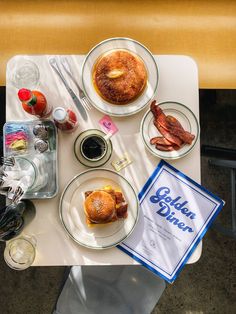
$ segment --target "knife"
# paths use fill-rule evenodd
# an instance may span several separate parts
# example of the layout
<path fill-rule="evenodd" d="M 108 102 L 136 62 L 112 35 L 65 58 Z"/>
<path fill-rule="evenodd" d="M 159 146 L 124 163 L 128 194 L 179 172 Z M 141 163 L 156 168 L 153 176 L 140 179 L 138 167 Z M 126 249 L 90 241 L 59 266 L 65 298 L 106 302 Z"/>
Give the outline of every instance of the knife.
<path fill-rule="evenodd" d="M 86 122 L 88 118 L 87 113 L 82 104 L 74 92 L 69 86 L 62 73 L 55 58 L 51 58 L 50 57 L 49 62 L 51 66 L 55 72 L 59 77 L 63 83 L 71 97 L 79 112 L 82 117 Z"/>

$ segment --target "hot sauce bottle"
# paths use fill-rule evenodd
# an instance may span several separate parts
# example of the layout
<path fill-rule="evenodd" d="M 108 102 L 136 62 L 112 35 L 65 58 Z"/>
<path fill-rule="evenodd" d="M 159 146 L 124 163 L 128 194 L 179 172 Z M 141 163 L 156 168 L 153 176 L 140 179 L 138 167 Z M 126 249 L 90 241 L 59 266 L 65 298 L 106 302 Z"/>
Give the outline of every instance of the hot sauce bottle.
<path fill-rule="evenodd" d="M 63 131 L 70 132 L 71 132 L 77 128 L 78 124 L 78 122 L 76 114 L 70 109 L 66 109 L 62 107 L 58 107 L 54 109 L 53 112 L 52 116 L 56 126 Z"/>
<path fill-rule="evenodd" d="M 36 116 L 40 118 L 44 118 L 49 116 L 50 115 L 52 111 L 52 107 L 48 105 L 46 98 L 40 91 L 32 90 L 32 91 L 28 89 L 23 88 L 18 91 L 18 96 L 22 104 L 23 109 L 28 113 Z"/>

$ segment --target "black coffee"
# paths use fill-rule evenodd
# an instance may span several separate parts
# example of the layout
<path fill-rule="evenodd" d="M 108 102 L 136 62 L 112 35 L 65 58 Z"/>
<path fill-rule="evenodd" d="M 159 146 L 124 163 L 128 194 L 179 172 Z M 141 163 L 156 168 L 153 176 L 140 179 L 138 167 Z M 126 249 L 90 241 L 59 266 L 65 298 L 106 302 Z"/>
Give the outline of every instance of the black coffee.
<path fill-rule="evenodd" d="M 103 139 L 97 136 L 93 135 L 93 136 L 86 138 L 82 144 L 82 146 L 81 148 L 84 155 L 86 157 L 89 159 L 96 159 L 102 156 L 103 156 L 104 153 L 106 149 L 106 145 Z"/>

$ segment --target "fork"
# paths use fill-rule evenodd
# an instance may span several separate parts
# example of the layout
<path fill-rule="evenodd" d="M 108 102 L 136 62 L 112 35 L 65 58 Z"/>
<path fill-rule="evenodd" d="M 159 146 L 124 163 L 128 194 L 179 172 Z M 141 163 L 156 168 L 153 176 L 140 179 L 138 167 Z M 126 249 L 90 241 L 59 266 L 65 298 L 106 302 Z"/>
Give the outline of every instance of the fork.
<path fill-rule="evenodd" d="M 91 110 L 92 108 L 92 107 L 87 98 L 84 92 L 81 88 L 77 81 L 74 77 L 72 73 L 72 70 L 70 65 L 66 57 L 62 56 L 61 55 L 60 60 L 61 64 L 65 71 L 74 83 L 76 86 L 79 92 L 79 96 L 81 100 L 82 101 L 84 106 L 87 110 Z"/>
<path fill-rule="evenodd" d="M 7 166 L 12 167 L 15 165 L 15 158 L 13 157 L 1 157 L 1 159 L 3 166 Z"/>
<path fill-rule="evenodd" d="M 3 184 L 4 186 L 5 181 L 5 177 L 7 177 L 3 174 L 1 174 L 0 177 L 0 188 Z"/>
<path fill-rule="evenodd" d="M 12 199 L 12 203 L 18 203 L 23 195 L 24 195 L 24 191 L 21 186 L 17 186 L 16 190 L 14 192 Z"/>
<path fill-rule="evenodd" d="M 6 180 L 6 178 L 8 175 L 1 167 L 0 172 L 0 187 L 3 186 Z"/>
<path fill-rule="evenodd" d="M 4 186 L 6 187 L 0 187 L 0 194 L 4 196 L 9 197 L 7 196 L 11 194 L 10 193 L 14 192 L 13 191 L 12 187 L 8 186 Z"/>
<path fill-rule="evenodd" d="M 60 69 L 57 61 L 56 58 L 52 57 L 49 59 L 49 63 L 54 71 L 59 77 L 70 95 L 73 101 L 81 115 L 84 120 L 87 121 L 87 117 L 88 119 L 87 113 L 81 101 L 70 87 L 67 82 Z"/>

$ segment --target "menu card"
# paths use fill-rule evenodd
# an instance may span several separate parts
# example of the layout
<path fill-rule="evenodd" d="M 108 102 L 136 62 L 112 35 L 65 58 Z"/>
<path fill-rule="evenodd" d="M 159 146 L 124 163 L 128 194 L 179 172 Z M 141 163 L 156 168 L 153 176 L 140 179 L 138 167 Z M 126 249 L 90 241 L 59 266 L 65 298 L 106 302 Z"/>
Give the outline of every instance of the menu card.
<path fill-rule="evenodd" d="M 139 194 L 140 208 L 141 208 L 138 222 L 132 234 L 121 244 L 118 247 L 153 272 L 159 275 L 170 283 L 174 281 L 200 241 L 224 205 L 223 201 L 187 176 L 169 164 L 162 160 L 152 174 L 144 186 Z"/>

